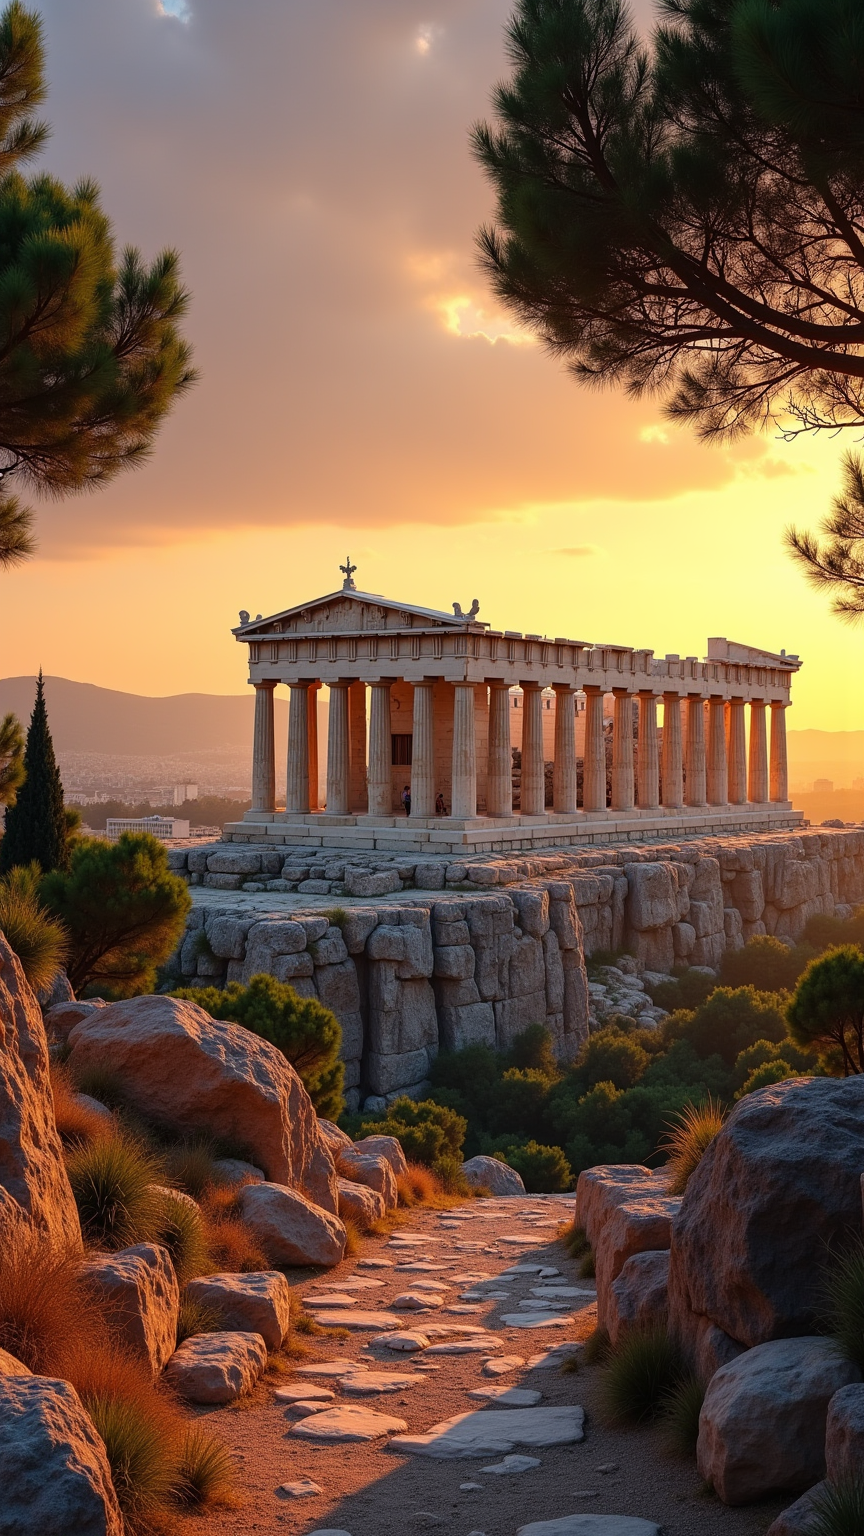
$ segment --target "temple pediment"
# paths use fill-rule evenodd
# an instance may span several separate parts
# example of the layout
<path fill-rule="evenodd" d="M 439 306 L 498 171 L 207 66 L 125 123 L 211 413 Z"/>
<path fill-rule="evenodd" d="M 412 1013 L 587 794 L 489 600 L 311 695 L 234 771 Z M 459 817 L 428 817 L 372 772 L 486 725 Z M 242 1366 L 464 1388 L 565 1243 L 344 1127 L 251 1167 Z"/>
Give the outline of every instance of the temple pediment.
<path fill-rule="evenodd" d="M 343 589 L 266 617 L 258 616 L 253 620 L 241 613 L 241 623 L 232 632 L 243 639 L 269 638 L 275 635 L 302 636 L 321 634 L 368 633 L 411 630 L 483 630 L 489 627 L 476 618 L 476 611 L 458 615 L 391 600 L 381 595 Z"/>

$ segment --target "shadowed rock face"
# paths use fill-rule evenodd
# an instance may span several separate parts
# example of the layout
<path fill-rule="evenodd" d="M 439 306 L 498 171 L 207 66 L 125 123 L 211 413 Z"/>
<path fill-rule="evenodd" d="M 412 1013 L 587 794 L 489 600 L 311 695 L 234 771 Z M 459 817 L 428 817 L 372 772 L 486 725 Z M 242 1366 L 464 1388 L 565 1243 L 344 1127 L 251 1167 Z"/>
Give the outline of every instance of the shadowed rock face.
<path fill-rule="evenodd" d="M 332 1158 L 319 1131 L 314 1108 L 298 1075 L 277 1048 L 236 1024 L 213 1020 L 195 1003 L 162 996 L 145 996 L 114 1004 L 86 1016 L 70 1032 L 72 1071 L 98 1064 L 117 1074 L 140 1113 L 177 1131 L 205 1131 L 244 1143 L 272 1181 L 300 1189 L 314 1202 L 333 1214 L 337 1209 L 336 1179 Z"/>
<path fill-rule="evenodd" d="M 0 932 L 0 1227 L 24 1218 L 58 1244 L 81 1246 L 81 1236 L 77 1211 L 63 1161 L 61 1145 L 55 1124 L 48 1066 L 48 1051 L 41 1011 L 14 953 Z"/>
<path fill-rule="evenodd" d="M 104 1446 L 70 1383 L 32 1376 L 0 1377 L 0 1475 L 3 1491 L 3 1529 L 9 1531 L 74 1532 L 76 1536 L 123 1536 L 124 1529 Z"/>
<path fill-rule="evenodd" d="M 798 1079 L 765 1088 L 743 1099 L 708 1149 L 689 1184 L 674 1223 L 670 1272 L 670 1324 L 683 1341 L 691 1338 L 695 1318 L 707 1318 L 740 1344 L 750 1347 L 775 1339 L 811 1334 L 818 1323 L 823 1256 L 861 1229 L 861 1170 L 864 1165 L 864 1077 L 845 1079 Z"/>

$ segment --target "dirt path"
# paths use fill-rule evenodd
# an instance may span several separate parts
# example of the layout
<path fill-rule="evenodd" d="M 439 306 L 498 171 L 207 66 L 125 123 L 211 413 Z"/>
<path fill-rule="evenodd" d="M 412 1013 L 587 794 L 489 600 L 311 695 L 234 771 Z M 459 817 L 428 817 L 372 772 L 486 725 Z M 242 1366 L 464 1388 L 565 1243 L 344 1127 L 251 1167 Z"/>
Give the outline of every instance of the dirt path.
<path fill-rule="evenodd" d="M 419 1211 L 389 1238 L 368 1239 L 360 1255 L 312 1281 L 305 1271 L 290 1277 L 306 1299 L 357 1280 L 382 1282 L 354 1291 L 359 1308 L 381 1310 L 420 1280 L 443 1285 L 444 1306 L 429 1313 L 400 1313 L 401 1326 L 412 1331 L 427 1324 L 487 1327 L 501 1347 L 487 1354 L 522 1356 L 527 1364 L 495 1378 L 483 1373 L 487 1351 L 464 1354 L 397 1353 L 369 1342 L 376 1333 L 351 1331 L 348 1338 L 311 1338 L 308 1365 L 334 1358 L 412 1377 L 408 1389 L 381 1396 L 345 1395 L 338 1382 L 295 1370 L 277 1377 L 272 1371 L 252 1396 L 231 1409 L 213 1410 L 205 1418 L 237 1459 L 242 1502 L 237 1510 L 216 1512 L 193 1522 L 199 1536 L 245 1536 L 251 1532 L 306 1536 L 316 1531 L 352 1536 L 400 1536 L 435 1527 L 451 1536 L 513 1536 L 522 1523 L 577 1513 L 633 1515 L 656 1521 L 668 1536 L 761 1536 L 790 1497 L 742 1510 L 728 1510 L 702 1489 L 694 1464 L 665 1456 L 656 1430 L 610 1431 L 597 1416 L 598 1368 L 565 1373 L 558 1368 L 528 1368 L 529 1358 L 592 1331 L 595 1310 L 590 1295 L 566 1300 L 572 1320 L 562 1327 L 518 1328 L 502 1323 L 502 1316 L 517 1315 L 538 1283 L 592 1289 L 580 1279 L 555 1234 L 560 1221 L 572 1213 L 563 1197 L 528 1197 L 503 1201 L 476 1201 L 448 1212 Z M 484 1406 L 467 1393 L 501 1383 L 542 1392 L 541 1406 L 582 1405 L 587 1417 L 583 1442 L 540 1449 L 516 1446 L 516 1453 L 536 1456 L 541 1465 L 523 1472 L 498 1475 L 482 1470 L 503 1458 L 489 1452 L 476 1459 L 438 1460 L 388 1449 L 387 1439 L 321 1445 L 291 1433 L 296 1421 L 274 1395 L 280 1387 L 298 1388 L 304 1382 L 336 1391 L 334 1406 L 353 1405 L 405 1420 L 410 1434 L 424 1433 L 441 1420 Z M 322 1489 L 315 1497 L 292 1498 L 278 1490 L 307 1477 Z M 501 1277 L 516 1264 L 558 1270 L 544 1281 L 525 1271 Z M 473 1290 L 481 1300 L 460 1299 Z"/>

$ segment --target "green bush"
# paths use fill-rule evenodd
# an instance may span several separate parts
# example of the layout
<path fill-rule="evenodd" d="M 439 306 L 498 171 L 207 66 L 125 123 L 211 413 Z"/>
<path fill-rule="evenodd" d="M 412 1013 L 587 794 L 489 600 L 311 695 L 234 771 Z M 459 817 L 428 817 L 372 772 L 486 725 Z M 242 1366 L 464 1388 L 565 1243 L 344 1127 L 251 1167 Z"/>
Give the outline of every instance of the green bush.
<path fill-rule="evenodd" d="M 695 1373 L 688 1372 L 680 1376 L 671 1389 L 660 1398 L 659 1408 L 666 1444 L 674 1454 L 691 1457 L 696 1455 L 700 1416 L 705 1396 L 705 1385 Z"/>
<path fill-rule="evenodd" d="M 554 1044 L 551 1032 L 544 1024 L 531 1025 L 516 1038 L 506 1056 L 509 1067 L 521 1070 L 532 1070 L 538 1072 L 551 1079 L 557 1078 L 561 1073 L 554 1054 Z"/>
<path fill-rule="evenodd" d="M 316 999 L 301 998 L 291 986 L 263 973 L 252 977 L 247 986 L 232 982 L 223 990 L 215 987 L 179 989 L 171 995 L 196 1002 L 213 1017 L 239 1024 L 276 1046 L 297 1071 L 319 1115 L 335 1121 L 343 1111 L 344 1065 L 340 1056 L 342 1040 L 341 1028 L 334 1014 Z"/>
<path fill-rule="evenodd" d="M 798 979 L 815 952 L 811 946 L 788 947 L 775 937 L 765 935 L 752 937 L 739 951 L 729 950 L 723 955 L 720 968 L 720 978 L 723 985 L 735 989 L 750 985 L 758 991 L 767 992 L 792 991 Z"/>
<path fill-rule="evenodd" d="M 37 895 L 39 868 L 35 865 L 28 868 L 14 868 L 0 879 L 0 930 L 17 956 L 30 986 L 37 992 L 51 987 L 68 954 L 68 938 L 62 925 L 47 912 L 40 902 Z"/>
<path fill-rule="evenodd" d="M 787 1012 L 789 1032 L 795 1044 L 804 1049 L 838 1051 L 844 1075 L 864 1073 L 864 951 L 854 945 L 830 950 L 809 964 L 799 982 Z"/>
<path fill-rule="evenodd" d="M 864 906 L 857 906 L 850 919 L 841 919 L 834 916 L 822 915 L 814 915 L 807 922 L 802 937 L 803 943 L 821 952 L 827 949 L 852 944 L 864 948 Z"/>
<path fill-rule="evenodd" d="M 491 1098 L 487 1113 L 487 1122 L 492 1135 L 509 1134 L 517 1138 L 530 1138 L 542 1135 L 550 1083 L 548 1078 L 535 1069 L 523 1070 L 512 1068 L 504 1072 Z"/>
<path fill-rule="evenodd" d="M 408 1161 L 421 1163 L 445 1178 L 453 1176 L 454 1168 L 461 1164 L 467 1124 L 464 1118 L 450 1109 L 431 1100 L 416 1101 L 404 1096 L 395 1100 L 382 1118 L 363 1121 L 361 1135 L 381 1134 L 390 1135 L 399 1140 Z"/>
<path fill-rule="evenodd" d="M 864 1242 L 859 1237 L 840 1254 L 831 1256 L 824 1277 L 825 1321 L 831 1334 L 846 1357 L 864 1372 Z"/>
<path fill-rule="evenodd" d="M 573 1187 L 573 1173 L 561 1148 L 557 1146 L 542 1145 L 530 1139 L 525 1145 L 508 1148 L 500 1158 L 521 1175 L 528 1193 L 554 1193 L 566 1191 Z"/>
<path fill-rule="evenodd" d="M 717 1054 L 727 1066 L 731 1067 L 742 1050 L 762 1039 L 778 1042 L 786 1037 L 786 1020 L 783 1002 L 774 992 L 758 992 L 752 985 L 733 989 L 725 987 L 716 988 L 708 1000 L 691 1013 L 674 1015 L 661 1026 L 664 1038 L 668 1043 L 680 1038 L 688 1040 L 701 1058 Z"/>
<path fill-rule="evenodd" d="M 69 1154 L 67 1168 L 83 1231 L 88 1240 L 110 1250 L 118 1250 L 153 1237 L 158 1230 L 161 1212 L 161 1198 L 153 1192 L 161 1170 L 149 1152 L 124 1135 L 108 1135 L 102 1139 L 76 1146 Z"/>
<path fill-rule="evenodd" d="M 783 1082 L 792 1077 L 804 1075 L 790 1067 L 783 1057 L 778 1057 L 773 1060 L 766 1062 L 754 1069 L 745 1081 L 743 1086 L 736 1095 L 736 1099 L 743 1098 L 762 1088 Z"/>
<path fill-rule="evenodd" d="M 678 970 L 674 980 L 653 985 L 646 983 L 646 989 L 656 1005 L 670 1012 L 681 1010 L 693 1010 L 706 1001 L 716 986 L 716 982 L 712 977 L 704 975 L 699 968 L 684 968 Z"/>
<path fill-rule="evenodd" d="M 682 1363 L 679 1353 L 664 1328 L 654 1327 L 628 1333 L 613 1349 L 604 1367 L 601 1389 L 601 1404 L 604 1417 L 612 1425 L 641 1422 L 656 1417 L 664 1401 L 674 1389 L 682 1374 Z"/>
<path fill-rule="evenodd" d="M 651 1057 L 639 1040 L 631 1035 L 623 1033 L 619 1027 L 612 1024 L 591 1035 L 584 1049 L 574 1076 L 586 1092 L 600 1083 L 610 1082 L 617 1088 L 622 1090 L 633 1086 L 642 1077 L 650 1063 Z"/>

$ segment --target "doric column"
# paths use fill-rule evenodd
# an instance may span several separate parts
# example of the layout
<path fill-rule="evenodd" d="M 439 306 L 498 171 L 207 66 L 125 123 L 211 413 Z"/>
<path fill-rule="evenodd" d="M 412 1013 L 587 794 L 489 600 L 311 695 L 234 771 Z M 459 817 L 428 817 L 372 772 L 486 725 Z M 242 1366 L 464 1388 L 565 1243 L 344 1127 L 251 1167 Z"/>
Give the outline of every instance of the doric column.
<path fill-rule="evenodd" d="M 766 804 L 769 798 L 769 783 L 766 717 L 766 705 L 764 700 L 752 700 L 750 706 L 749 766 L 748 797 L 751 803 Z"/>
<path fill-rule="evenodd" d="M 523 725 L 521 785 L 521 814 L 531 816 L 545 815 L 545 774 L 543 745 L 542 690 L 538 683 L 522 683 L 524 708 Z"/>
<path fill-rule="evenodd" d="M 728 781 L 726 751 L 725 718 L 725 705 L 723 699 L 711 698 L 709 702 L 709 717 L 707 763 L 707 795 L 708 803 L 713 806 L 725 806 L 728 802 Z"/>
<path fill-rule="evenodd" d="M 575 707 L 576 691 L 573 686 L 557 683 L 554 687 L 556 702 L 553 776 L 553 809 L 556 814 L 574 814 L 577 808 L 577 776 L 575 734 Z"/>
<path fill-rule="evenodd" d="M 253 746 L 252 789 L 252 810 L 270 812 L 275 809 L 275 749 L 274 726 L 274 699 L 275 681 L 255 682 L 255 700 Z"/>
<path fill-rule="evenodd" d="M 388 816 L 392 814 L 391 764 L 391 711 L 390 704 L 391 682 L 379 681 L 371 685 L 369 760 L 367 778 L 369 815 Z"/>
<path fill-rule="evenodd" d="M 656 696 L 648 693 L 639 693 L 638 778 L 638 801 L 640 809 L 651 810 L 659 807 L 659 763 L 657 725 Z"/>
<path fill-rule="evenodd" d="M 744 699 L 732 699 L 726 706 L 726 738 L 728 773 L 728 799 L 730 804 L 742 805 L 747 803 L 747 763 L 744 706 Z"/>
<path fill-rule="evenodd" d="M 586 698 L 584 751 L 583 762 L 583 810 L 587 812 L 605 811 L 607 799 L 606 784 L 606 758 L 603 722 L 603 690 L 599 687 L 586 687 L 584 691 Z"/>
<path fill-rule="evenodd" d="M 632 694 L 623 690 L 613 690 L 614 702 L 612 782 L 612 810 L 632 810 L 634 806 L 634 772 Z"/>
<path fill-rule="evenodd" d="M 703 807 L 706 803 L 706 762 L 704 728 L 704 706 L 701 696 L 690 696 L 687 700 L 687 733 L 685 765 L 686 769 L 686 805 L 693 807 Z"/>
<path fill-rule="evenodd" d="M 414 685 L 413 697 L 412 756 L 410 783 L 412 818 L 429 818 L 434 816 L 435 808 L 434 712 L 433 700 L 434 680 L 425 679 Z"/>
<path fill-rule="evenodd" d="M 349 810 L 349 783 L 350 765 L 349 742 L 349 683 L 341 680 L 330 684 L 327 768 L 326 811 L 332 815 L 347 815 Z"/>
<path fill-rule="evenodd" d="M 771 701 L 770 774 L 770 802 L 781 803 L 788 803 L 788 777 L 785 717 L 786 703 Z"/>
<path fill-rule="evenodd" d="M 665 808 L 680 809 L 683 803 L 683 769 L 681 715 L 681 702 L 678 694 L 668 694 L 663 695 L 664 713 L 662 752 L 662 802 Z"/>
<path fill-rule="evenodd" d="M 309 807 L 310 811 L 319 811 L 319 768 L 318 745 L 318 722 L 317 699 L 320 683 L 315 680 L 310 686 L 307 698 L 308 728 L 308 761 Z"/>
<path fill-rule="evenodd" d="M 290 684 L 289 727 L 288 738 L 286 800 L 286 812 L 308 814 L 310 807 L 309 766 L 309 698 L 310 682 Z"/>
<path fill-rule="evenodd" d="M 509 685 L 494 680 L 490 685 L 490 702 L 487 771 L 487 815 L 494 817 L 511 817 L 513 813 L 512 778 L 512 758 L 510 734 L 510 700 Z"/>
<path fill-rule="evenodd" d="M 476 816 L 476 757 L 475 734 L 475 692 L 473 684 L 455 683 L 454 688 L 451 811 L 452 818 L 469 819 Z"/>

